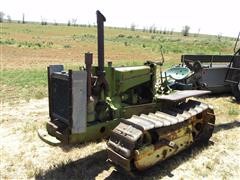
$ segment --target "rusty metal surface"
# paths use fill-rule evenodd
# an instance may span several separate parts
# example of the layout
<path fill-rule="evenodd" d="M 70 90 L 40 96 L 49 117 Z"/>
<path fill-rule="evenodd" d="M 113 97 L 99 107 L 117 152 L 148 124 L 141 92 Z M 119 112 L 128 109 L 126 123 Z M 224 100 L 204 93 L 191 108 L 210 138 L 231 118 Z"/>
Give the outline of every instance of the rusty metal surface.
<path fill-rule="evenodd" d="M 212 93 L 210 91 L 200 90 L 185 90 L 183 91 L 176 91 L 170 94 L 166 95 L 156 95 L 157 99 L 161 100 L 165 100 L 176 101 L 183 100 L 187 98 L 192 97 L 208 94 Z"/>
<path fill-rule="evenodd" d="M 57 146 L 61 144 L 61 141 L 55 137 L 51 135 L 44 129 L 39 129 L 37 132 L 40 139 L 49 144 L 55 146 Z"/>
<path fill-rule="evenodd" d="M 208 122 L 214 125 L 215 119 L 213 111 L 209 105 L 196 101 L 190 100 L 176 107 L 171 107 L 162 111 L 156 111 L 155 113 L 143 114 L 139 116 L 135 115 L 127 119 L 123 119 L 119 126 L 115 128 L 108 142 L 109 159 L 114 164 L 128 171 L 132 171 L 132 165 L 135 164 L 135 168 L 139 170 L 145 169 L 186 148 L 192 144 L 194 140 L 196 141 L 203 138 L 210 138 L 212 133 L 213 127 L 211 126 L 210 130 L 202 130 L 195 127 L 200 123 L 202 127 L 208 126 Z"/>
<path fill-rule="evenodd" d="M 110 148 L 107 148 L 107 152 L 110 162 L 115 163 L 115 165 L 117 165 L 121 167 L 126 167 L 126 169 L 131 169 L 131 165 L 130 160 L 122 156 L 114 151 Z"/>

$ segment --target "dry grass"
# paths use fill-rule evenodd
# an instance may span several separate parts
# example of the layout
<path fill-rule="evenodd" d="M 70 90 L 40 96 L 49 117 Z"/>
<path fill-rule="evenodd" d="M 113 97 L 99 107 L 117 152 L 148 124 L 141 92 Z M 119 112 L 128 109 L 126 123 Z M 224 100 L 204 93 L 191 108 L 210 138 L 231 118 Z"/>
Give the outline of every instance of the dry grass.
<path fill-rule="evenodd" d="M 1 38 L 1 63 L 5 79 L 0 78 L 1 84 L 0 137 L 0 179 L 93 179 L 129 179 L 129 176 L 115 171 L 113 167 L 106 162 L 106 142 L 84 144 L 76 146 L 54 147 L 48 145 L 39 139 L 36 132 L 37 128 L 43 128 L 48 118 L 48 102 L 46 98 L 32 101 L 32 97 L 37 98 L 46 97 L 46 78 L 44 73 L 48 64 L 63 64 L 75 67 L 83 63 L 84 53 L 90 51 L 94 53 L 94 57 L 96 61 L 96 38 L 91 37 L 97 33 L 95 28 L 86 28 L 59 26 L 45 26 L 26 24 L 6 24 L 2 25 Z M 167 179 L 171 178 L 178 179 L 238 179 L 240 175 L 240 144 L 238 140 L 240 136 L 240 124 L 239 105 L 234 102 L 231 97 L 227 96 L 221 98 L 215 97 L 199 99 L 215 106 L 217 117 L 215 132 L 211 139 L 212 143 L 208 146 L 202 147 L 194 147 L 144 172 L 137 175 L 138 179 Z M 167 66 L 174 63 L 179 63 L 181 53 L 190 53 L 201 52 L 217 54 L 219 52 L 231 54 L 233 40 L 223 38 L 223 42 L 216 42 L 216 37 L 204 36 L 196 38 L 188 37 L 183 39 L 176 34 L 169 36 L 155 35 L 154 40 L 151 33 L 135 32 L 119 29 L 106 28 L 106 59 L 114 61 L 114 64 L 125 64 L 135 62 L 140 63 L 149 59 L 154 60 L 159 59 L 160 54 L 157 48 L 159 43 L 163 43 L 167 51 L 165 55 Z M 121 33 L 126 37 L 121 39 L 117 38 Z M 85 34 L 89 37 L 81 39 Z M 26 73 L 30 75 L 25 78 Z"/>
<path fill-rule="evenodd" d="M 105 142 L 84 144 L 76 146 L 54 147 L 48 145 L 40 140 L 37 135 L 36 130 L 43 127 L 48 118 L 48 102 L 46 98 L 39 100 L 30 100 L 28 103 L 23 101 L 17 104 L 12 104 L 6 103 L 2 104 L 0 133 L 2 138 L 0 142 L 1 146 L 1 163 L 0 168 L 1 179 L 24 179 L 28 178 L 45 179 L 106 179 L 126 179 L 131 177 L 115 171 L 114 167 L 106 162 L 107 155 L 105 150 L 106 146 Z M 239 105 L 233 102 L 231 97 L 227 96 L 223 98 L 214 97 L 198 99 L 214 105 L 217 116 L 216 127 L 210 145 L 201 147 L 194 147 L 144 172 L 137 174 L 137 178 L 150 179 L 168 179 L 173 177 L 175 179 L 194 179 L 198 178 L 223 179 L 231 179 L 240 177 L 240 156 L 238 139 L 240 138 L 240 116 L 226 113 L 230 107 L 239 110 Z"/>
<path fill-rule="evenodd" d="M 61 64 L 73 68 L 77 68 L 84 64 L 84 52 L 93 52 L 94 64 L 96 64 L 97 57 L 97 38 L 96 27 L 77 27 L 60 25 L 56 26 L 51 25 L 43 26 L 36 24 L 1 23 L 0 41 L 1 57 L 1 74 L 0 79 L 2 91 L 0 95 L 0 100 L 5 101 L 15 101 L 23 99 L 29 100 L 33 98 L 41 98 L 46 97 L 47 92 L 46 73 L 46 67 L 50 64 Z M 223 37 L 219 40 L 216 36 L 200 35 L 196 37 L 192 35 L 185 37 L 178 33 L 168 34 L 153 33 L 138 31 L 132 31 L 124 29 L 105 28 L 105 57 L 106 61 L 113 61 L 113 65 L 133 65 L 142 64 L 147 60 L 159 60 L 161 57 L 160 46 L 163 46 L 165 60 L 164 69 L 174 64 L 180 63 L 180 56 L 185 53 L 199 54 L 231 54 L 235 39 Z"/>
<path fill-rule="evenodd" d="M 81 64 L 84 60 L 84 52 L 93 52 L 95 63 L 97 56 L 97 48 L 96 43 L 97 39 L 96 34 L 96 27 L 78 27 L 56 26 L 43 26 L 36 24 L 28 24 L 2 23 L 0 46 L 2 49 L 2 57 L 3 69 L 25 69 L 38 68 L 45 69 L 47 65 L 60 63 L 65 64 Z M 234 40 L 229 38 L 223 38 L 219 41 L 216 36 L 203 36 L 196 37 L 192 36 L 186 37 L 182 37 L 182 35 L 174 33 L 173 35 L 154 34 L 146 32 L 125 30 L 121 29 L 106 28 L 105 33 L 105 56 L 106 60 L 110 60 L 117 64 L 120 60 L 120 65 L 124 62 L 135 61 L 155 60 L 160 58 L 159 46 L 163 44 L 165 55 L 167 60 L 166 64 L 171 64 L 176 63 L 176 59 L 179 62 L 181 54 L 186 53 L 211 53 L 215 54 L 222 53 L 232 53 L 232 48 L 234 44 Z"/>

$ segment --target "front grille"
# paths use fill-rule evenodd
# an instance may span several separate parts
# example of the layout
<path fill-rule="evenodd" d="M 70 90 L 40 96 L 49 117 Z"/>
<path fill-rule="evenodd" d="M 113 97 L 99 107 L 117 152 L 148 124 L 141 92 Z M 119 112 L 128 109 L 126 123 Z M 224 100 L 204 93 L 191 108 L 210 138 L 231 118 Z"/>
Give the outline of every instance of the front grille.
<path fill-rule="evenodd" d="M 51 96 L 52 108 L 52 115 L 56 118 L 60 120 L 65 122 L 65 123 L 69 124 L 69 118 L 70 120 L 69 114 L 70 116 L 69 109 L 70 100 L 69 93 L 70 95 L 69 83 L 69 79 L 67 78 L 63 79 L 65 78 L 52 77 L 51 80 L 51 86 L 52 84 L 51 90 L 52 98 Z"/>

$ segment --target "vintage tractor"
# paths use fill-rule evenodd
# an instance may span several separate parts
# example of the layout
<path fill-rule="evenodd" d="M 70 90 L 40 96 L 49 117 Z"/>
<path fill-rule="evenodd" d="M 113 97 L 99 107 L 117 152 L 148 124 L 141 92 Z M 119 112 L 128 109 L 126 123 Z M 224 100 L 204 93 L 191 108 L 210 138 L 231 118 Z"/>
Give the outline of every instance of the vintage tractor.
<path fill-rule="evenodd" d="M 240 32 L 235 44 L 234 51 L 234 55 L 182 55 L 181 60 L 181 64 L 173 67 L 164 72 L 163 75 L 168 77 L 169 85 L 172 89 L 179 90 L 194 89 L 205 90 L 209 90 L 214 94 L 227 93 L 232 92 L 233 96 L 235 96 L 236 101 L 240 103 L 240 48 L 236 49 L 239 40 Z"/>
<path fill-rule="evenodd" d="M 96 140 L 105 137 L 110 137 L 108 143 L 108 149 L 109 161 L 118 166 L 130 171 L 134 169 L 145 169 L 188 147 L 195 142 L 208 141 L 212 134 L 214 128 L 215 116 L 212 107 L 204 103 L 199 102 L 195 100 L 186 100 L 188 97 L 197 96 L 209 93 L 209 91 L 196 90 L 176 91 L 171 90 L 163 77 L 159 78 L 158 73 L 159 66 L 162 66 L 163 62 L 157 62 L 147 61 L 143 66 L 123 67 L 114 67 L 110 61 L 107 67 L 104 66 L 104 28 L 103 23 L 107 19 L 97 10 L 98 55 L 98 66 L 92 66 L 92 53 L 85 53 L 85 67 L 77 71 L 70 70 L 66 73 L 62 65 L 50 65 L 48 68 L 48 75 L 49 109 L 50 120 L 46 126 L 47 131 L 41 130 L 38 132 L 41 139 L 50 144 L 73 143 L 79 143 Z"/>

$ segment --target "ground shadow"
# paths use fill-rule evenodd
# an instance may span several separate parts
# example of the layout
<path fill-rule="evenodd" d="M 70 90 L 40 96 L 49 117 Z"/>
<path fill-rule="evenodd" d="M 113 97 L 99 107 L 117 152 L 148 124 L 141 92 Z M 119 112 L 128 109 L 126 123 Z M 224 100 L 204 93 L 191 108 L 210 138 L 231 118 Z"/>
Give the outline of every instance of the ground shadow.
<path fill-rule="evenodd" d="M 37 174 L 34 178 L 38 180 L 49 179 L 60 179 L 58 180 L 65 179 L 95 179 L 96 176 L 100 173 L 105 170 L 107 170 L 110 168 L 110 164 L 106 162 L 107 157 L 107 153 L 106 150 L 101 150 L 91 155 L 81 159 L 67 163 L 68 164 L 57 165 L 46 172 Z"/>
<path fill-rule="evenodd" d="M 233 95 L 229 92 L 230 93 L 227 92 L 225 93 L 212 93 L 204 95 L 203 95 L 195 98 L 216 98 L 225 97 L 229 97 Z"/>
<path fill-rule="evenodd" d="M 83 148 L 91 144 L 92 143 L 96 143 L 105 142 L 105 144 L 107 140 L 106 138 L 102 138 L 104 139 L 100 139 L 95 141 L 85 142 L 86 143 L 71 144 L 60 144 L 59 146 L 64 152 L 68 152 L 72 150 L 73 149 L 80 148 L 78 149 Z"/>
<path fill-rule="evenodd" d="M 70 162 L 67 164 L 59 165 L 56 167 L 54 167 L 43 174 L 39 173 L 36 177 L 37 180 L 48 179 L 93 179 L 105 170 L 107 170 L 112 166 L 106 162 L 107 158 L 107 154 L 106 150 L 102 150 L 84 158 L 80 159 L 76 161 Z M 196 144 L 180 153 L 166 160 L 143 172 L 138 172 L 131 175 L 125 173 L 127 172 L 117 171 L 113 171 L 106 179 L 110 180 L 115 179 L 123 180 L 124 179 L 159 179 L 166 176 L 173 177 L 172 171 L 182 164 L 187 161 L 191 158 L 202 152 L 202 150 L 214 144 L 211 140 L 208 144 Z M 222 130 L 227 130 L 240 127 L 240 122 L 236 120 L 232 122 L 221 124 L 216 125 L 215 127 L 214 134 Z"/>
<path fill-rule="evenodd" d="M 239 127 L 240 127 L 240 120 L 236 120 L 231 122 L 220 124 L 215 125 L 214 132 L 215 133 L 216 133 L 222 130 L 226 130 L 233 129 Z"/>

